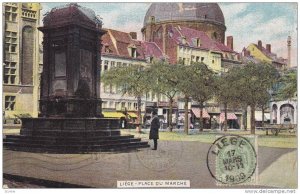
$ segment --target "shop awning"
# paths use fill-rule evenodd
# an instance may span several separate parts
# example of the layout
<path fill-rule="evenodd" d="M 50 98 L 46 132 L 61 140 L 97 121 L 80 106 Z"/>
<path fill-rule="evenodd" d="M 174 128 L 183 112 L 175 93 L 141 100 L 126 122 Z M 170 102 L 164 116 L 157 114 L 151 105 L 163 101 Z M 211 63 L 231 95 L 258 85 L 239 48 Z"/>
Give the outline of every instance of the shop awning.
<path fill-rule="evenodd" d="M 125 115 L 119 112 L 102 112 L 104 116 L 104 117 L 109 118 L 118 118 L 125 117 Z"/>
<path fill-rule="evenodd" d="M 127 112 L 128 115 L 132 118 L 137 118 L 138 117 L 136 113 L 132 112 Z"/>
<path fill-rule="evenodd" d="M 192 108 L 192 111 L 197 118 L 200 118 L 200 109 L 198 108 Z M 206 110 L 204 108 L 202 112 L 203 112 L 202 116 L 203 114 L 203 118 L 210 118 L 210 116 Z"/>
<path fill-rule="evenodd" d="M 258 121 L 262 121 L 262 112 L 260 111 L 255 111 L 255 120 Z M 264 113 L 264 121 L 270 120 L 270 113 Z"/>
<path fill-rule="evenodd" d="M 227 120 L 236 120 L 237 118 L 237 116 L 233 113 L 227 113 Z M 224 122 L 225 120 L 225 113 L 221 113 L 220 116 L 220 123 Z"/>

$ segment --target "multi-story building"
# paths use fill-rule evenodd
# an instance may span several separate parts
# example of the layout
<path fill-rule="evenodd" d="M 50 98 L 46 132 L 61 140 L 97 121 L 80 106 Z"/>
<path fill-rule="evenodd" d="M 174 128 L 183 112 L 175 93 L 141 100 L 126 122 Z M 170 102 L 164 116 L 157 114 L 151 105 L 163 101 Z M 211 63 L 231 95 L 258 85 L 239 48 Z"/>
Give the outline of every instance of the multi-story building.
<path fill-rule="evenodd" d="M 136 40 L 137 36 L 135 32 L 128 33 L 110 29 L 107 29 L 107 33 L 103 36 L 102 41 L 103 46 L 102 49 L 102 73 L 104 73 L 108 70 L 114 67 L 129 66 L 137 64 L 141 65 L 146 66 L 151 63 L 155 59 L 161 59 L 164 57 L 162 52 L 156 44 L 152 42 L 142 41 Z M 135 97 L 128 94 L 123 94 L 119 91 L 117 86 L 109 85 L 105 85 L 101 83 L 100 95 L 102 99 L 102 107 L 104 116 L 111 117 L 126 117 L 123 113 L 127 113 L 132 117 L 136 117 L 137 105 L 137 100 Z M 150 94 L 143 96 L 141 100 L 142 112 L 144 115 L 145 111 L 147 102 L 153 102 L 155 99 L 155 95 Z"/>
<path fill-rule="evenodd" d="M 226 29 L 224 16 L 218 4 L 214 3 L 152 3 L 145 16 L 142 31 L 144 40 L 155 42 L 161 49 L 168 58 L 168 62 L 172 64 L 181 63 L 188 65 L 194 62 L 203 62 L 212 70 L 217 73 L 225 72 L 231 68 L 242 64 L 238 53 L 233 50 L 233 36 L 227 37 L 227 45 L 224 44 L 225 40 L 225 33 Z M 206 103 L 206 107 L 204 111 L 204 117 L 209 124 L 212 117 L 216 118 L 220 122 L 222 119 L 222 108 L 213 100 Z M 184 103 L 180 95 L 178 95 L 174 104 L 173 117 L 182 117 Z M 197 107 L 197 103 L 192 101 L 188 106 L 192 117 L 199 117 L 200 113 Z M 163 110 L 157 112 L 162 114 L 168 111 L 168 102 L 163 98 L 157 102 L 158 108 Z M 237 111 L 233 110 L 231 113 L 233 121 L 239 119 L 238 123 L 241 123 L 241 111 Z"/>
<path fill-rule="evenodd" d="M 39 26 L 41 5 L 38 3 L 3 3 L 3 26 L 3 86 L 3 114 L 6 119 L 13 118 L 20 116 L 38 116 L 38 99 L 40 66 L 39 51 L 39 37 L 37 27 Z"/>
<path fill-rule="evenodd" d="M 256 59 L 262 62 L 265 62 L 269 64 L 272 64 L 276 69 L 281 70 L 285 69 L 287 67 L 288 61 L 288 60 L 281 57 L 277 57 L 277 54 L 273 53 L 271 50 L 271 44 L 266 44 L 266 49 L 264 46 L 263 48 L 262 42 L 260 39 L 257 44 L 251 44 L 246 48 L 243 49 L 243 52 L 245 56 L 251 56 Z"/>

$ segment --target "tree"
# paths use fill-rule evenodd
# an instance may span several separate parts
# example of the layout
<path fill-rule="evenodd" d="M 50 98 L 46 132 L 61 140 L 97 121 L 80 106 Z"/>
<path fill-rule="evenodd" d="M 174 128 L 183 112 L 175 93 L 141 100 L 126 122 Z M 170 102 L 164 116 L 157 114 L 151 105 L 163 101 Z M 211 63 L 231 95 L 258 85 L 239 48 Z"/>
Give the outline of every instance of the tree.
<path fill-rule="evenodd" d="M 262 127 L 264 127 L 264 117 L 265 109 L 268 107 L 270 99 L 271 99 L 271 97 L 268 91 L 264 91 L 258 94 L 259 96 L 257 104 L 257 106 L 261 108 L 262 112 Z"/>
<path fill-rule="evenodd" d="M 214 93 L 213 93 L 215 85 L 213 72 L 203 63 L 193 63 L 191 66 L 192 72 L 194 72 L 191 76 L 190 74 L 192 81 L 193 79 L 193 83 L 190 88 L 190 94 L 193 100 L 197 101 L 199 103 L 200 115 L 200 123 L 199 130 L 203 132 L 203 113 L 204 103 L 208 100 L 212 98 Z"/>
<path fill-rule="evenodd" d="M 189 121 L 188 114 L 188 105 L 190 98 L 192 95 L 192 88 L 194 84 L 193 76 L 194 72 L 193 66 L 187 65 L 189 66 L 185 65 L 181 64 L 180 66 L 179 64 L 179 73 L 180 71 L 179 77 L 179 81 L 177 86 L 180 92 L 183 94 L 184 98 L 185 119 L 184 124 L 184 130 L 186 134 L 190 133 L 188 131 L 189 127 L 188 125 Z"/>
<path fill-rule="evenodd" d="M 261 98 L 261 94 L 267 92 L 272 86 L 278 78 L 278 72 L 273 66 L 266 63 L 258 64 L 253 63 L 249 63 L 242 67 L 233 69 L 232 72 L 237 78 L 236 82 L 234 84 L 236 88 L 237 93 L 236 94 L 237 98 L 240 102 L 248 105 L 251 109 L 251 134 L 255 134 L 255 109 L 259 102 Z"/>
<path fill-rule="evenodd" d="M 289 71 L 291 72 L 287 72 L 281 77 L 280 82 L 282 86 L 279 90 L 278 93 L 278 97 L 280 100 L 289 99 L 293 98 L 293 97 L 297 96 L 297 72 L 295 71 Z"/>
<path fill-rule="evenodd" d="M 148 76 L 149 68 L 144 67 L 141 65 L 131 65 L 133 66 L 120 67 L 116 67 L 109 70 L 105 72 L 102 76 L 102 80 L 104 84 L 105 85 L 112 84 L 119 88 L 120 88 L 120 92 L 124 95 L 125 94 L 133 95 L 137 100 L 138 117 L 137 121 L 137 128 L 138 132 L 141 132 L 141 125 L 142 121 L 141 112 L 141 98 L 145 93 L 149 91 L 149 83 L 148 81 L 149 77 Z"/>
<path fill-rule="evenodd" d="M 162 61 L 158 61 L 151 65 L 150 70 L 149 76 L 152 81 L 151 88 L 152 92 L 159 94 L 165 95 L 168 98 L 169 102 L 168 123 L 168 127 L 171 132 L 173 128 L 172 123 L 172 119 L 173 107 L 174 99 L 179 90 L 177 86 L 179 81 L 179 66 L 177 65 L 168 64 L 168 63 Z"/>
<path fill-rule="evenodd" d="M 225 117 L 224 124 L 224 131 L 227 131 L 227 110 L 229 105 L 234 105 L 235 107 L 238 106 L 236 94 L 237 91 L 235 90 L 238 89 L 232 85 L 236 82 L 237 76 L 229 70 L 228 72 L 224 73 L 223 73 L 219 76 L 216 77 L 216 88 L 215 92 L 217 101 L 224 106 L 224 113 Z"/>

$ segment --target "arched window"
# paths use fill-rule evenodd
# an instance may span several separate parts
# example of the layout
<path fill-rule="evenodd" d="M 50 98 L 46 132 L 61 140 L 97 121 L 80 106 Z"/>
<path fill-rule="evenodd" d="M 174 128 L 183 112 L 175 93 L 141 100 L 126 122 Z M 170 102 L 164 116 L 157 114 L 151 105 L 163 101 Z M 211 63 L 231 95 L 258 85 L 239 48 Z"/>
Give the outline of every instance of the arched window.
<path fill-rule="evenodd" d="M 290 104 L 283 104 L 280 108 L 280 114 L 281 124 L 293 124 L 294 120 L 294 107 Z"/>
<path fill-rule="evenodd" d="M 217 40 L 218 37 L 217 32 L 213 32 L 212 37 L 214 40 Z"/>

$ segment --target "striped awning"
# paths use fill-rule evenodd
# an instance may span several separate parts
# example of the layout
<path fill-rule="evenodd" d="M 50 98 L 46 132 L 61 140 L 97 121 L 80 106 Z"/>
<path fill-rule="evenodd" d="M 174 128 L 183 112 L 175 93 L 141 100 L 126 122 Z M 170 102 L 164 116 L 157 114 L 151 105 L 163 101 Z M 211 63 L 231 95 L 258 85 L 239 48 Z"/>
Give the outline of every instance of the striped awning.
<path fill-rule="evenodd" d="M 104 117 L 109 118 L 119 118 L 124 117 L 126 116 L 122 113 L 118 112 L 102 112 L 104 116 Z"/>
<path fill-rule="evenodd" d="M 127 112 L 128 115 L 132 118 L 137 118 L 138 117 L 136 113 L 132 112 Z"/>
<path fill-rule="evenodd" d="M 227 120 L 236 120 L 237 118 L 237 116 L 233 113 L 227 113 Z M 221 113 L 220 116 L 220 123 L 224 122 L 225 120 L 225 113 Z"/>
<path fill-rule="evenodd" d="M 192 111 L 197 118 L 200 118 L 200 109 L 198 108 L 192 108 Z M 206 110 L 204 108 L 202 112 L 203 112 L 202 116 L 203 114 L 203 118 L 210 118 L 210 116 Z"/>

